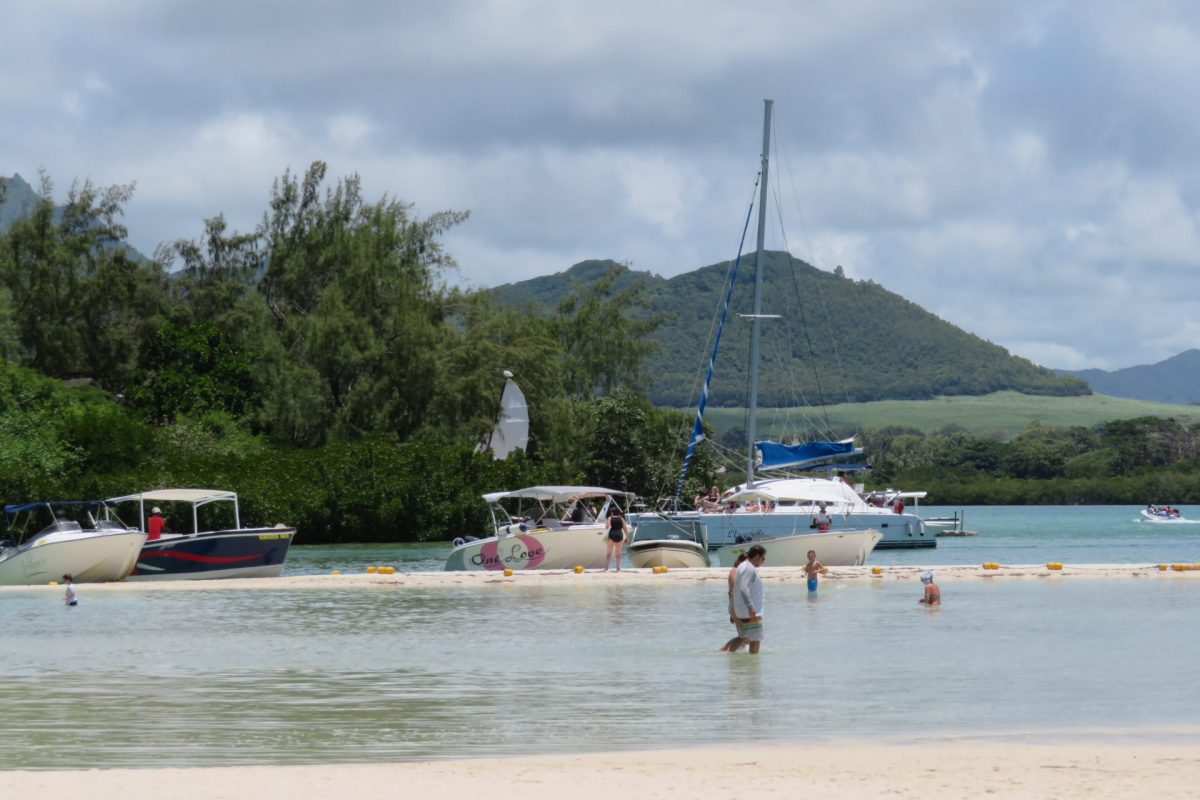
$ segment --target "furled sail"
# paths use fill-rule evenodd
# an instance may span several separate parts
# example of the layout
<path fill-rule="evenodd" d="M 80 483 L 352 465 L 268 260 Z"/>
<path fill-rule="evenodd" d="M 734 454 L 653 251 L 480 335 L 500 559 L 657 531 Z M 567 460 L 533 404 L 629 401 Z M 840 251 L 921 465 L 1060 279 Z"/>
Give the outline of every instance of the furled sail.
<path fill-rule="evenodd" d="M 755 445 L 761 454 L 761 469 L 776 469 L 812 466 L 825 463 L 833 459 L 862 454 L 863 450 L 855 447 L 853 437 L 838 441 L 814 441 L 790 445 L 769 441 L 758 441 Z"/>
<path fill-rule="evenodd" d="M 505 459 L 511 452 L 525 449 L 528 442 L 529 426 L 528 409 L 525 397 L 518 385 L 512 379 L 512 373 L 506 370 L 504 374 L 507 380 L 501 397 L 501 406 L 495 426 L 490 436 L 481 444 L 477 451 L 482 452 L 490 448 L 495 459 Z"/>

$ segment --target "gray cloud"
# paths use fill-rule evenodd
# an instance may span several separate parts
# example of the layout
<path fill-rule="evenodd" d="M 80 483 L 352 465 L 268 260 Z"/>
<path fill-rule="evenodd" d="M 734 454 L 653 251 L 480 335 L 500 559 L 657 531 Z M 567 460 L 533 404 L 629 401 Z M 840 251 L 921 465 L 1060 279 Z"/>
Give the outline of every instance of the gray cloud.
<path fill-rule="evenodd" d="M 1200 118 L 1193 79 L 1200 64 L 1200 12 L 1184 2 L 1119 3 L 793 2 L 534 2 L 157 2 L 153 0 L 19 1 L 5 6 L 0 88 L 2 173 L 47 171 L 61 188 L 77 177 L 139 186 L 126 211 L 132 242 L 146 252 L 167 239 L 198 236 L 203 218 L 222 212 L 242 230 L 258 223 L 276 175 L 325 159 L 333 176 L 361 173 L 368 196 L 391 194 L 427 213 L 446 208 L 471 210 L 471 219 L 446 238 L 468 285 L 488 285 L 560 270 L 584 258 L 613 258 L 666 275 L 732 257 L 757 166 L 762 96 L 776 99 L 777 129 L 773 179 L 787 223 L 770 241 L 829 270 L 840 263 L 852 277 L 875 280 L 968 330 L 1051 366 L 1112 368 L 1155 361 L 1200 343 L 1200 323 L 1191 323 L 1197 293 Z"/>

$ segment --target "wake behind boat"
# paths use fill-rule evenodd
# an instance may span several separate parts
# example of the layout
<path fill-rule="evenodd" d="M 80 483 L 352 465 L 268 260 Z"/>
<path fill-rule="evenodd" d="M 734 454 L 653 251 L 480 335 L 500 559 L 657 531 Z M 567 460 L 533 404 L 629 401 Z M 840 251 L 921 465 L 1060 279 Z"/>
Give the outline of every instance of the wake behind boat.
<path fill-rule="evenodd" d="M 164 489 L 109 499 L 106 503 L 115 514 L 133 515 L 141 528 L 149 533 L 129 580 L 161 580 L 276 577 L 282 573 L 287 553 L 296 529 L 280 524 L 273 527 L 242 527 L 237 494 L 229 491 L 202 489 Z M 166 509 L 165 524 L 151 520 L 160 505 Z"/>
<path fill-rule="evenodd" d="M 632 494 L 601 487 L 575 486 L 536 486 L 518 490 L 484 495 L 492 518 L 493 534 L 485 538 L 463 537 L 456 539 L 444 570 L 486 570 L 569 569 L 580 565 L 587 569 L 603 567 L 607 562 L 606 535 L 608 527 L 605 521 L 610 508 L 621 506 L 619 499 L 632 500 Z"/>
<path fill-rule="evenodd" d="M 120 581 L 130 573 L 146 538 L 146 533 L 100 518 L 92 512 L 102 508 L 102 503 L 91 501 L 58 501 L 7 505 L 8 529 L 0 539 L 0 585 L 28 585 L 60 580 L 69 573 L 78 583 Z M 88 522 L 88 527 L 67 516 L 67 509 L 73 509 Z M 43 524 L 48 519 L 50 524 L 39 528 L 30 527 Z"/>

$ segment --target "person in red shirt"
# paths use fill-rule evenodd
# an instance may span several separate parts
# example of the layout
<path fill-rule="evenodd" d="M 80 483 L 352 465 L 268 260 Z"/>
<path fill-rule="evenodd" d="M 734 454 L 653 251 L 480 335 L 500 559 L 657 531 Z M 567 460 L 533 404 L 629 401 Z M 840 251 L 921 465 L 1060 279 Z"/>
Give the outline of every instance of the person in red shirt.
<path fill-rule="evenodd" d="M 153 507 L 151 513 L 147 521 L 147 540 L 155 540 L 161 537 L 165 524 L 165 520 L 159 507 Z"/>

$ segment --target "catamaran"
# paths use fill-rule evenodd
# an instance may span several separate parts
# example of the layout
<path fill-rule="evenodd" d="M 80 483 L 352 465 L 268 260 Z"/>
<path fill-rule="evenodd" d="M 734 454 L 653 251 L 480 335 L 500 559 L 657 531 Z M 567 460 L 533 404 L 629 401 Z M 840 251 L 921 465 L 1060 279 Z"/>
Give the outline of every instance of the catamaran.
<path fill-rule="evenodd" d="M 761 322 L 769 316 L 762 314 L 762 284 L 772 103 L 768 98 L 765 103 L 758 209 L 754 309 L 751 320 L 750 395 L 748 404 L 746 481 L 728 492 L 717 508 L 680 511 L 679 502 L 688 467 L 696 446 L 704 439 L 702 422 L 723 327 L 741 259 L 740 250 L 729 275 L 697 412 L 670 510 L 638 513 L 635 541 L 668 543 L 674 538 L 694 537 L 699 529 L 713 557 L 727 565 L 753 542 L 762 542 L 768 547 L 768 564 L 800 566 L 807 561 L 807 550 L 814 550 L 823 565 L 861 565 L 880 541 L 889 536 L 898 541 L 924 532 L 919 518 L 912 515 L 882 515 L 869 508 L 859 495 L 841 479 L 804 477 L 756 479 L 757 453 L 762 452 L 762 468 L 810 466 L 855 452 L 853 441 L 809 443 L 799 447 L 772 442 L 759 442 L 756 437 L 757 389 Z M 816 523 L 818 513 L 829 515 L 828 522 Z M 748 212 L 743 237 L 751 219 Z"/>

